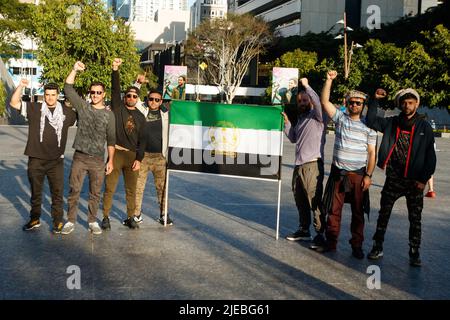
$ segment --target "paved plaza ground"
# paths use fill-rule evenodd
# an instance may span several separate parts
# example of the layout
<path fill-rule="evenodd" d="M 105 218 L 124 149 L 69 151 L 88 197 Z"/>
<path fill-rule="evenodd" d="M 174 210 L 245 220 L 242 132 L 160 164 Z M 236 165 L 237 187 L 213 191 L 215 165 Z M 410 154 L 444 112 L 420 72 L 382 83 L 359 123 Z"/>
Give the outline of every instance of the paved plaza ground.
<path fill-rule="evenodd" d="M 424 199 L 422 259 L 423 265 L 420 269 L 408 265 L 408 222 L 405 199 L 399 200 L 394 208 L 386 237 L 384 256 L 380 261 L 358 260 L 352 257 L 349 243 L 350 207 L 345 205 L 338 249 L 336 253 L 320 254 L 310 250 L 307 243 L 287 241 L 284 237 L 298 226 L 298 216 L 290 186 L 294 159 L 294 145 L 285 140 L 282 173 L 280 238 L 275 240 L 277 183 L 193 174 L 172 174 L 170 180 L 170 213 L 175 225 L 165 228 L 154 220 L 159 216 L 152 179 L 148 180 L 143 209 L 145 216 L 139 230 L 130 230 L 120 224 L 125 217 L 125 201 L 123 183 L 121 179 L 115 198 L 112 214 L 112 230 L 95 237 L 88 232 L 86 220 L 88 189 L 85 181 L 76 229 L 72 234 L 65 236 L 51 234 L 50 199 L 47 185 L 41 228 L 32 232 L 23 232 L 21 228 L 28 220 L 30 190 L 26 172 L 27 158 L 23 153 L 27 137 L 27 126 L 0 126 L 0 291 L 0 299 L 167 299 L 175 300 L 222 299 L 279 300 L 336 299 L 449 299 L 450 231 L 450 139 L 437 138 L 438 164 L 435 180 L 436 199 Z M 375 228 L 381 189 L 384 182 L 384 172 L 376 168 L 371 189 L 371 210 L 370 221 L 366 221 L 364 251 L 368 253 L 372 244 L 371 238 Z M 68 290 L 67 285 L 69 265 L 80 267 L 81 289 Z M 381 289 L 369 289 L 367 285 L 369 274 L 367 270 L 370 265 L 380 266 Z M 67 182 L 73 152 L 72 143 L 75 130 L 71 129 L 66 153 L 65 174 Z M 335 136 L 327 135 L 325 168 L 328 175 Z M 67 201 L 68 186 L 66 182 L 65 197 Z"/>

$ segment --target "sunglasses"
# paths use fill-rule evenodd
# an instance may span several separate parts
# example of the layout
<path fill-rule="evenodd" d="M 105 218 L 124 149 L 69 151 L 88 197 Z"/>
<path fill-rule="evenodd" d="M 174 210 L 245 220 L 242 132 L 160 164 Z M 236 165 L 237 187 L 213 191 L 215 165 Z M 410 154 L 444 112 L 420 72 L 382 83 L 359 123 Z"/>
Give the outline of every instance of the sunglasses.
<path fill-rule="evenodd" d="M 359 101 L 354 101 L 351 100 L 349 101 L 349 105 L 357 104 L 355 105 L 359 106 L 363 105 L 363 102 Z"/>
<path fill-rule="evenodd" d="M 129 98 L 137 99 L 138 95 L 134 94 L 127 94 L 126 97 Z"/>
<path fill-rule="evenodd" d="M 101 95 L 104 93 L 101 91 L 89 91 L 90 95 L 98 94 L 96 95 Z"/>
<path fill-rule="evenodd" d="M 148 101 L 152 101 L 159 102 L 162 100 L 159 98 L 148 97 Z"/>

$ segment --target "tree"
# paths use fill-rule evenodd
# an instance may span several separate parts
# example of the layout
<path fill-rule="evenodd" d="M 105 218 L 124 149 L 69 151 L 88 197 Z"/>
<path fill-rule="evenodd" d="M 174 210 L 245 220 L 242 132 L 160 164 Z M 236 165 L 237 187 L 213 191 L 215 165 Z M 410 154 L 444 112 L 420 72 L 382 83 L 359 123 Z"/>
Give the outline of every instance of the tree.
<path fill-rule="evenodd" d="M 6 103 L 7 97 L 6 90 L 4 86 L 2 81 L 0 81 L 0 118 L 4 117 L 6 110 Z"/>
<path fill-rule="evenodd" d="M 20 44 L 20 38 L 22 33 L 30 33 L 32 29 L 31 26 L 31 16 L 34 5 L 21 3 L 17 0 L 0 0 L 0 53 L 4 56 L 12 56 L 17 55 Z"/>
<path fill-rule="evenodd" d="M 267 23 L 260 18 L 246 14 L 242 15 L 228 14 L 226 19 L 208 19 L 201 23 L 189 36 L 187 46 L 187 54 L 191 56 L 198 61 L 201 59 L 205 61 L 208 66 L 206 71 L 210 76 L 214 84 L 220 88 L 221 92 L 225 94 L 227 103 L 231 104 L 246 72 L 251 61 L 259 55 L 264 52 L 266 47 L 272 38 L 272 34 Z"/>
<path fill-rule="evenodd" d="M 116 57 L 122 58 L 124 62 L 120 69 L 122 86 L 128 86 L 134 82 L 139 70 L 139 56 L 135 47 L 132 33 L 122 20 L 114 21 L 110 12 L 106 11 L 101 1 L 97 0 L 48 0 L 41 2 L 36 11 L 33 22 L 39 48 L 37 58 L 43 68 L 42 77 L 42 82 L 54 82 L 63 85 L 65 79 L 76 61 L 80 60 L 86 64 L 87 69 L 76 78 L 75 86 L 80 93 L 87 89 L 93 81 L 102 81 L 109 89 L 112 60 Z"/>
<path fill-rule="evenodd" d="M 279 58 L 274 61 L 274 67 L 298 68 L 300 77 L 302 77 L 307 74 L 314 69 L 318 61 L 317 53 L 313 52 L 303 51 L 300 49 L 295 49 L 294 51 L 288 52 L 284 54 Z"/>

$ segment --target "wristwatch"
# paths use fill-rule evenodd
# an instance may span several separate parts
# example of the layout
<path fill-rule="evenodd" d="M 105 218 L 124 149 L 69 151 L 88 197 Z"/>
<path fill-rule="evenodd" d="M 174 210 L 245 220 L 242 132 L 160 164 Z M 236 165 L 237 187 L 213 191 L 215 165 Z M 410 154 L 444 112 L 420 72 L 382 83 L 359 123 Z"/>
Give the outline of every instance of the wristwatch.
<path fill-rule="evenodd" d="M 367 173 L 367 171 L 364 175 L 365 176 L 369 176 L 367 177 L 372 178 L 372 175 Z"/>

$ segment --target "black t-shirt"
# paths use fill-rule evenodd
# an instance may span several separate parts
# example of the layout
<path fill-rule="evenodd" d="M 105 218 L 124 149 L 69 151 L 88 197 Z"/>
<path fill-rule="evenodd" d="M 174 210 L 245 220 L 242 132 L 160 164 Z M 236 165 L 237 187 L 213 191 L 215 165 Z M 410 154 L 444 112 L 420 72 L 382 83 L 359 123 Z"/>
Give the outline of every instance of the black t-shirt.
<path fill-rule="evenodd" d="M 28 122 L 29 126 L 27 143 L 24 154 L 31 157 L 47 160 L 54 160 L 60 158 L 64 153 L 67 140 L 68 128 L 74 124 L 76 120 L 76 113 L 71 108 L 63 106 L 63 112 L 65 116 L 61 137 L 60 145 L 58 148 L 58 140 L 56 131 L 50 124 L 47 118 L 45 120 L 45 125 L 43 133 L 43 139 L 41 143 L 40 140 L 41 103 L 33 103 L 28 102 L 26 103 Z M 49 108 L 53 114 L 54 110 L 55 109 Z"/>
<path fill-rule="evenodd" d="M 118 71 L 112 71 L 111 105 L 111 109 L 114 113 L 116 121 L 116 144 L 131 151 L 137 151 L 138 147 L 139 133 L 141 129 L 145 124 L 145 116 L 137 109 L 131 110 L 126 107 L 123 100 L 120 96 L 120 77 Z"/>
<path fill-rule="evenodd" d="M 411 131 L 401 131 L 392 153 L 392 155 L 386 169 L 386 173 L 388 176 L 395 177 L 399 178 L 404 176 L 407 163 L 408 153 L 410 146 L 410 137 Z"/>
<path fill-rule="evenodd" d="M 150 110 L 146 118 L 146 122 L 140 136 L 140 144 L 137 159 L 140 160 L 144 157 L 144 152 L 153 153 L 162 153 L 162 120 L 159 108 L 158 110 Z"/>
<path fill-rule="evenodd" d="M 116 144 L 126 148 L 131 151 L 136 151 L 138 144 L 139 132 L 145 124 L 145 117 L 138 109 L 132 110 L 127 109 L 125 106 L 120 106 L 113 109 L 116 119 Z"/>

